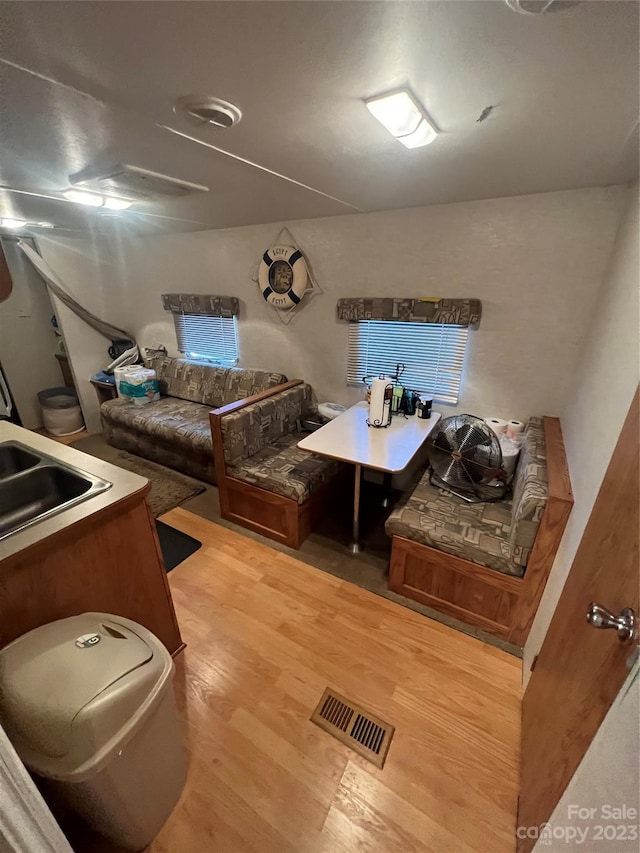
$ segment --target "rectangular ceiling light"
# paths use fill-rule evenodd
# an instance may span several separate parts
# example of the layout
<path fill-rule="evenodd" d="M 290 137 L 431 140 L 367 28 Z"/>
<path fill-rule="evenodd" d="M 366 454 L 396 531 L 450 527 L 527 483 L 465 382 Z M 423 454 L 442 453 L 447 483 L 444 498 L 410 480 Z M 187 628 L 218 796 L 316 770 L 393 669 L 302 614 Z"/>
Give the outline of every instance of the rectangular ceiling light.
<path fill-rule="evenodd" d="M 63 191 L 64 197 L 71 202 L 93 207 L 102 207 L 112 210 L 125 210 L 131 207 L 133 202 L 128 200 L 114 197 L 110 197 L 71 188 Z"/>
<path fill-rule="evenodd" d="M 133 202 L 128 200 L 114 197 L 106 197 L 105 195 L 103 205 L 105 209 L 116 210 L 126 210 L 132 206 Z"/>
<path fill-rule="evenodd" d="M 73 189 L 67 189 L 62 193 L 66 199 L 74 203 L 95 207 L 103 207 L 104 199 L 99 195 Z"/>
<path fill-rule="evenodd" d="M 181 197 L 193 192 L 209 192 L 209 187 L 159 173 L 129 164 L 116 164 L 104 169 L 99 166 L 90 166 L 75 174 L 69 176 L 70 184 L 79 190 L 115 197 L 133 202 L 153 201 L 165 196 L 174 197 Z"/>
<path fill-rule="evenodd" d="M 424 110 L 407 90 L 399 91 L 367 100 L 366 105 L 374 117 L 399 141 L 408 148 L 414 148 L 427 145 L 434 141 L 437 135 L 436 130 L 426 116 Z"/>
<path fill-rule="evenodd" d="M 0 227 L 13 230 L 17 230 L 25 228 L 54 228 L 54 224 L 47 222 L 35 222 L 12 218 L 0 218 Z"/>
<path fill-rule="evenodd" d="M 8 229 L 19 229 L 24 227 L 28 225 L 28 221 L 18 219 L 10 218 L 2 218 L 0 221 L 1 226 Z"/>

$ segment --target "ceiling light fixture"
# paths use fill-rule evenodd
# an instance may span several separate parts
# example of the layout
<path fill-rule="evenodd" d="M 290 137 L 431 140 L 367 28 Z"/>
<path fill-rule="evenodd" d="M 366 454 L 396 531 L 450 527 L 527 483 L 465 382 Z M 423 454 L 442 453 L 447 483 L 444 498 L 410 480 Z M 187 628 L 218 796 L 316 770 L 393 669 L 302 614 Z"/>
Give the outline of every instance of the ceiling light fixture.
<path fill-rule="evenodd" d="M 27 221 L 18 219 L 10 218 L 2 218 L 0 221 L 1 226 L 5 228 L 13 230 L 23 228 L 29 224 Z"/>
<path fill-rule="evenodd" d="M 73 189 L 69 189 L 62 192 L 66 199 L 74 203 L 95 207 L 102 207 L 104 202 L 103 196 Z"/>
<path fill-rule="evenodd" d="M 46 222 L 29 221 L 12 218 L 0 218 L 0 227 L 12 230 L 18 230 L 26 228 L 52 228 L 56 227 L 52 223 Z"/>
<path fill-rule="evenodd" d="M 105 196 L 81 190 L 71 189 L 66 190 L 62 193 L 66 199 L 74 203 L 99 208 L 103 207 L 113 210 L 124 210 L 130 208 L 133 202 L 120 198 Z"/>
<path fill-rule="evenodd" d="M 168 175 L 156 172 L 132 164 L 112 163 L 107 166 L 103 164 L 94 164 L 76 173 L 69 176 L 70 188 L 77 192 L 83 192 L 99 196 L 104 199 L 116 199 L 120 202 L 153 202 L 165 197 L 178 198 L 193 192 L 208 192 L 208 187 Z M 116 203 L 119 209 L 124 209 L 124 205 Z"/>
<path fill-rule="evenodd" d="M 438 132 L 426 115 L 423 109 L 409 91 L 404 89 L 385 95 L 376 97 L 365 101 L 367 107 L 374 117 L 400 142 L 408 148 L 422 147 L 434 141 Z"/>
<path fill-rule="evenodd" d="M 107 209 L 116 211 L 125 210 L 132 206 L 133 202 L 128 200 L 112 197 L 105 197 L 103 207 Z"/>

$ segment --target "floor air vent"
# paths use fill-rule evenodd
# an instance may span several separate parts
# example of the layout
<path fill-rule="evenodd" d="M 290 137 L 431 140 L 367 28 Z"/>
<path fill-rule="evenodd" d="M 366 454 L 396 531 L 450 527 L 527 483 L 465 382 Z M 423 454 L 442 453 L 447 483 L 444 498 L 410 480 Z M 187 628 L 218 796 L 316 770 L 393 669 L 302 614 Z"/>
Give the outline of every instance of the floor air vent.
<path fill-rule="evenodd" d="M 310 720 L 362 756 L 380 768 L 383 767 L 394 731 L 394 727 L 332 690 L 326 689 Z"/>

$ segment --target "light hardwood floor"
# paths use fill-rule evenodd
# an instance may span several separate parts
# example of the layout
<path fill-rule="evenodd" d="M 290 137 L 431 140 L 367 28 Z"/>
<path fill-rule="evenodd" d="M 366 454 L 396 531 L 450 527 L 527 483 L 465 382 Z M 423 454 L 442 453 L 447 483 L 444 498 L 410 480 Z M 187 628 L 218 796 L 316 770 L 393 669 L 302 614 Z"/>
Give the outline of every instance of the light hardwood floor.
<path fill-rule="evenodd" d="M 518 775 L 521 662 L 505 653 L 179 508 L 163 516 L 163 520 L 203 541 L 203 548 L 168 575 L 187 651 L 178 657 L 176 687 L 192 753 L 187 786 L 179 805 L 150 849 L 150 853 L 325 853 L 429 851 L 433 853 L 513 853 Z M 309 718 L 327 685 L 364 705 L 397 727 L 384 770 L 377 769 L 311 723 Z"/>
<path fill-rule="evenodd" d="M 50 434 L 45 428 L 33 430 L 39 434 L 65 445 L 69 445 L 84 438 L 88 437 L 89 433 L 85 430 L 65 436 L 57 436 Z"/>

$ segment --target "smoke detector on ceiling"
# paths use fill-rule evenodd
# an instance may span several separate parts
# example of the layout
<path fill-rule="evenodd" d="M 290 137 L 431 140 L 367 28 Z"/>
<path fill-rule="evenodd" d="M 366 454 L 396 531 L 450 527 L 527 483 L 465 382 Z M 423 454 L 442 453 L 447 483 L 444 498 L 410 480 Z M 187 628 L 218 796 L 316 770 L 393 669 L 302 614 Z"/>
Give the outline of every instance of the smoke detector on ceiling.
<path fill-rule="evenodd" d="M 186 195 L 192 192 L 208 192 L 208 187 L 183 180 L 128 164 L 116 164 L 107 169 L 94 166 L 90 166 L 69 177 L 70 184 L 77 188 L 135 202 L 151 201 L 160 197 L 177 197 Z"/>
<path fill-rule="evenodd" d="M 242 114 L 239 108 L 233 104 L 218 98 L 194 95 L 187 95 L 177 100 L 173 108 L 174 113 L 185 116 L 190 124 L 197 126 L 208 124 L 218 128 L 228 129 L 236 125 L 241 119 Z"/>

